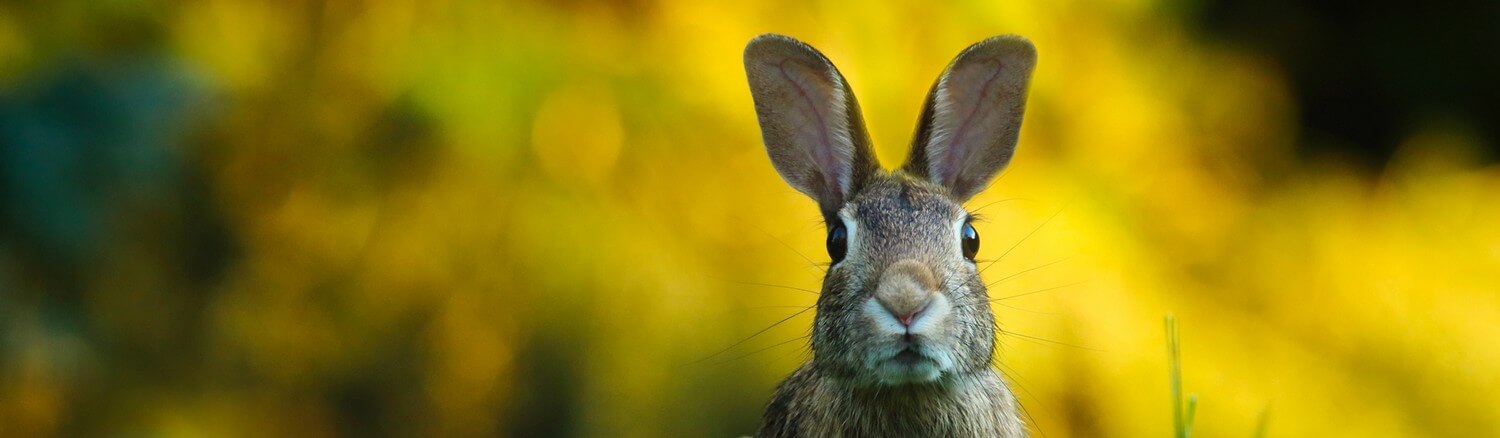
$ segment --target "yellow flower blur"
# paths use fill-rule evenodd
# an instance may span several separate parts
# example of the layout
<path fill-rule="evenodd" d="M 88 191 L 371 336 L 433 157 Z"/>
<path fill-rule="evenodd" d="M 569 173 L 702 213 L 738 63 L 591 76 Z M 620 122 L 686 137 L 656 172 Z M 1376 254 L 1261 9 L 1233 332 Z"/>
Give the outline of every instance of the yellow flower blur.
<path fill-rule="evenodd" d="M 1199 39 L 1161 11 L 1167 1 L 843 2 L 565 1 L 561 2 L 204 0 L 198 1 L 42 2 L 0 13 L 0 77 L 9 85 L 46 72 L 54 59 L 135 56 L 138 39 L 183 66 L 204 90 L 204 121 L 179 152 L 218 216 L 234 250 L 216 275 L 201 281 L 151 255 L 174 250 L 145 238 L 107 240 L 78 281 L 82 330 L 55 330 L 43 293 L 13 293 L 0 334 L 0 435 L 312 436 L 387 433 L 423 436 L 739 436 L 753 433 L 775 384 L 811 355 L 806 342 L 822 273 L 824 232 L 814 203 L 781 182 L 765 155 L 741 63 L 743 44 L 761 32 L 785 33 L 814 44 L 839 66 L 860 101 L 882 163 L 902 163 L 924 92 L 959 49 L 993 34 L 1022 33 L 1037 45 L 1039 59 L 1017 156 L 1000 180 L 967 205 L 980 213 L 985 274 L 1001 328 L 998 362 L 1015 387 L 1038 436 L 1167 436 L 1173 427 L 1162 316 L 1174 312 L 1181 326 L 1183 385 L 1198 397 L 1197 436 L 1251 436 L 1264 417 L 1270 436 L 1495 436 L 1500 430 L 1500 167 L 1477 165 L 1478 140 L 1458 126 L 1418 126 L 1383 174 L 1365 175 L 1335 157 L 1297 155 L 1294 105 L 1277 63 Z M 50 290 L 16 251 L 7 245 L 0 283 Z M 172 240 L 178 231 L 139 212 L 130 233 Z"/>

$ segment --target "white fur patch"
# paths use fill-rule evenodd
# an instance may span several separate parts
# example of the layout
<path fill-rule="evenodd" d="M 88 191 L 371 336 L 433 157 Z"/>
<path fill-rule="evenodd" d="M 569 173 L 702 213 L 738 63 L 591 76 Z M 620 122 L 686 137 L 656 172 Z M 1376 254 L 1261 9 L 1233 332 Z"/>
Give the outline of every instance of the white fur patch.
<path fill-rule="evenodd" d="M 847 246 L 844 261 L 840 261 L 839 263 L 860 257 L 860 231 L 858 228 L 858 221 L 854 220 L 853 216 L 849 206 L 846 206 L 837 213 L 837 215 L 846 230 L 846 238 Z"/>
<path fill-rule="evenodd" d="M 951 254 L 958 254 L 961 258 L 963 255 L 962 242 L 965 225 L 969 223 L 971 217 L 966 213 L 959 216 L 952 224 L 954 238 L 949 241 L 952 246 L 946 253 Z"/>
<path fill-rule="evenodd" d="M 860 310 L 871 323 L 873 345 L 865 361 L 866 366 L 872 370 L 881 383 L 890 385 L 933 381 L 954 367 L 953 354 L 950 350 L 954 340 L 945 338 L 953 335 L 945 333 L 944 328 L 952 314 L 952 305 L 944 294 L 937 294 L 909 328 L 903 325 L 873 298 L 866 301 Z M 901 362 L 895 358 L 905 349 L 911 349 L 925 358 L 912 363 Z M 912 342 L 907 342 L 907 334 L 911 334 Z"/>
<path fill-rule="evenodd" d="M 842 79 L 833 66 L 828 65 L 828 78 L 833 87 L 830 91 L 829 107 L 829 119 L 825 120 L 826 128 L 831 139 L 832 153 L 836 155 L 832 163 L 826 163 L 838 169 L 827 169 L 837 176 L 837 189 L 841 194 L 848 196 L 852 187 L 852 163 L 854 162 L 855 146 L 849 130 L 848 97 L 845 93 L 845 86 Z"/>
<path fill-rule="evenodd" d="M 944 74 L 940 79 L 933 96 L 933 121 L 926 146 L 928 171 L 928 177 L 940 185 L 947 186 L 952 182 L 951 178 L 955 175 L 952 164 L 941 158 L 949 155 L 954 142 L 952 137 L 957 124 L 954 120 L 955 104 L 949 84 L 950 74 Z"/>

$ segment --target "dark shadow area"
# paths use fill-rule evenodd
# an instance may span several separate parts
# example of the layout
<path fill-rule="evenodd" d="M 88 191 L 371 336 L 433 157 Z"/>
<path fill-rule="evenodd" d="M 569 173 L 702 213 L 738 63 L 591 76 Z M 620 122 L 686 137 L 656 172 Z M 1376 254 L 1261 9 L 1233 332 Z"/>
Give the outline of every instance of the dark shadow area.
<path fill-rule="evenodd" d="M 1473 133 L 1486 150 L 1478 151 L 1481 159 L 1493 163 L 1500 155 L 1500 86 L 1495 79 L 1500 76 L 1500 2 L 1485 0 L 1459 0 L 1447 2 L 1244 0 L 1204 0 L 1188 13 L 1191 27 L 1201 34 L 1268 56 L 1284 68 L 1299 112 L 1297 120 L 1300 129 L 1298 147 L 1305 157 L 1327 154 L 1345 157 L 1369 170 L 1382 169 L 1402 141 L 1426 125 L 1455 126 Z"/>

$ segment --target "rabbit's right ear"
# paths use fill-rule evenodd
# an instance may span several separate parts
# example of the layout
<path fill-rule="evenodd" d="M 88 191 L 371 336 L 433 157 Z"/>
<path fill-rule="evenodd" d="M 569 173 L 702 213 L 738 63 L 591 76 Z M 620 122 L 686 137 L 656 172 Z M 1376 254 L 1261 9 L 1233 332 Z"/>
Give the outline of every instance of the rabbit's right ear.
<path fill-rule="evenodd" d="M 817 200 L 826 218 L 831 216 L 853 195 L 868 176 L 878 171 L 879 167 L 869 143 L 858 105 L 847 83 L 830 61 L 815 49 L 795 39 L 781 35 L 767 34 L 751 40 L 745 49 L 744 62 L 765 145 L 775 168 L 790 185 Z"/>

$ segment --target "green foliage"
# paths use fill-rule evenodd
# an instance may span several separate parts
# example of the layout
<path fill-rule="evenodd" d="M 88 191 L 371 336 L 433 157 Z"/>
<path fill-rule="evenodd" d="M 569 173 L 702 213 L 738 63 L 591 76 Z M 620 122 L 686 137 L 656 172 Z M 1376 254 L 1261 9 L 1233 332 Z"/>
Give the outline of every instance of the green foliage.
<path fill-rule="evenodd" d="M 1184 405 L 1182 390 L 1180 341 L 1177 322 L 1174 315 L 1168 314 L 1164 317 L 1168 350 L 1169 364 L 1169 371 L 1173 408 L 1173 425 L 1176 438 L 1189 438 L 1192 434 L 1192 426 L 1197 404 L 1197 395 L 1189 395 Z"/>

